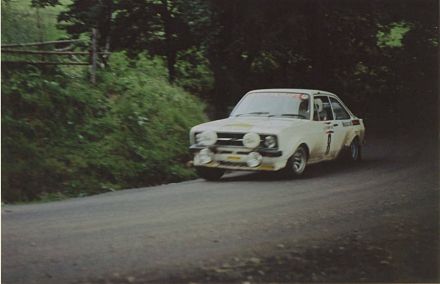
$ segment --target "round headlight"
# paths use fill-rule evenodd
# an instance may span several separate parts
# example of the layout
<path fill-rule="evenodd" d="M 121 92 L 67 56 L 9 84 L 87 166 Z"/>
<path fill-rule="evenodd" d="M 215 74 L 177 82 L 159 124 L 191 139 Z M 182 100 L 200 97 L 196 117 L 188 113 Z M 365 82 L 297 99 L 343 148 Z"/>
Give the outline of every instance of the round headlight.
<path fill-rule="evenodd" d="M 260 153 L 256 152 L 252 152 L 248 154 L 247 165 L 250 167 L 256 167 L 260 165 L 262 161 L 262 155 Z"/>
<path fill-rule="evenodd" d="M 216 143 L 217 139 L 217 134 L 213 131 L 206 131 L 196 135 L 196 140 L 197 144 L 200 144 L 206 146 L 214 145 Z"/>
<path fill-rule="evenodd" d="M 248 148 L 255 148 L 260 145 L 260 136 L 256 133 L 252 133 L 252 132 L 244 135 L 243 140 L 243 145 Z"/>
<path fill-rule="evenodd" d="M 264 143 L 265 147 L 270 148 L 275 148 L 276 146 L 276 140 L 274 136 L 270 135 L 269 135 L 265 137 L 265 139 Z"/>
<path fill-rule="evenodd" d="M 209 149 L 205 148 L 200 151 L 197 156 L 199 163 L 203 164 L 207 164 L 211 162 L 213 159 L 213 154 Z"/>

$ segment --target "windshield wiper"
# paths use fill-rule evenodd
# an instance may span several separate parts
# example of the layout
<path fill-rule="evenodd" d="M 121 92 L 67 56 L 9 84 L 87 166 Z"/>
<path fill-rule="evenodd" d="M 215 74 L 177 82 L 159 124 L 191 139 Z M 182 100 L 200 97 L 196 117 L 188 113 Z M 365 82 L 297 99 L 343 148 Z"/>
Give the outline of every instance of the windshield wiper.
<path fill-rule="evenodd" d="M 236 117 L 246 115 L 258 115 L 269 114 L 269 112 L 252 112 L 248 113 L 244 113 L 235 115 Z"/>
<path fill-rule="evenodd" d="M 286 114 L 274 114 L 269 116 L 269 117 L 278 116 L 285 116 L 294 117 L 298 117 L 302 118 L 307 119 L 304 115 L 298 114 L 294 114 L 288 113 Z"/>

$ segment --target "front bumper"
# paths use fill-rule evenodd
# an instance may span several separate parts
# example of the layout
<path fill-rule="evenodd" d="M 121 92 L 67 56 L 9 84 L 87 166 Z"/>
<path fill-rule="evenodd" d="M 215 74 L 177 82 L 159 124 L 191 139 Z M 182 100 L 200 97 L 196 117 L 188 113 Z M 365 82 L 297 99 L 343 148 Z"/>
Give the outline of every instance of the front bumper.
<path fill-rule="evenodd" d="M 259 149 L 251 150 L 241 147 L 223 147 L 213 146 L 207 147 L 195 145 L 191 145 L 189 149 L 194 155 L 193 165 L 199 167 L 222 168 L 232 170 L 255 171 L 275 171 L 279 170 L 285 166 L 286 162 L 282 157 L 282 151 L 270 149 Z M 255 167 L 249 167 L 247 164 L 248 154 L 251 152 L 259 152 L 262 156 L 262 160 L 261 164 Z M 200 150 L 207 148 L 213 153 L 213 159 L 210 163 L 204 164 L 200 163 L 197 157 Z"/>

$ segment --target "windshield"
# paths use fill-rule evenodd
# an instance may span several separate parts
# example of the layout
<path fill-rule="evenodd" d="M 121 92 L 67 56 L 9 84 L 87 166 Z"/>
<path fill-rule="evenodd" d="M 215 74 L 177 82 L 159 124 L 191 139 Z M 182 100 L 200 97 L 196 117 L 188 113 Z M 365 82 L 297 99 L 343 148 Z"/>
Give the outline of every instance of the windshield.
<path fill-rule="evenodd" d="M 283 93 L 277 92 L 275 93 L 252 93 L 248 95 L 236 106 L 231 115 L 236 117 L 241 116 L 276 116 L 297 118 L 304 119 L 310 119 L 309 95 L 305 94 L 291 93 Z"/>

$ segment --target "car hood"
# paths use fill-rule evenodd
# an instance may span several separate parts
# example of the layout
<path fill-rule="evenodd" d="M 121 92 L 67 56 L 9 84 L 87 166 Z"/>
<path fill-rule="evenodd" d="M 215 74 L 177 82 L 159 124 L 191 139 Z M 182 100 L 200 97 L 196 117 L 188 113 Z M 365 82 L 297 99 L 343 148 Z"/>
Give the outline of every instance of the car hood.
<path fill-rule="evenodd" d="M 197 126 L 192 129 L 195 131 L 201 131 L 212 130 L 218 132 L 251 132 L 273 134 L 279 133 L 281 131 L 286 128 L 299 126 L 305 124 L 307 120 L 287 118 L 267 117 L 239 117 L 237 118 L 230 118 L 208 122 Z"/>

